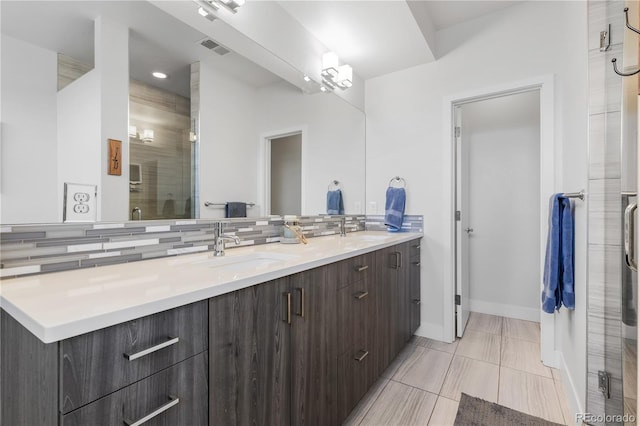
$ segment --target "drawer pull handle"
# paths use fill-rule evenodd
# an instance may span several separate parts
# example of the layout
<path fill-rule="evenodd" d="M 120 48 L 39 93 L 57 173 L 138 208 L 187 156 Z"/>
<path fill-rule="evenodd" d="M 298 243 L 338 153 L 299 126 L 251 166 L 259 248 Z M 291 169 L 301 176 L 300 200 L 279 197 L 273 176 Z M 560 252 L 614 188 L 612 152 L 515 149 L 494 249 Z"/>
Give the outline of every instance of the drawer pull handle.
<path fill-rule="evenodd" d="M 419 299 L 413 299 L 413 303 L 417 305 L 420 305 L 421 304 L 421 300 Z"/>
<path fill-rule="evenodd" d="M 422 263 L 418 261 L 416 262 L 412 262 L 412 265 L 416 266 L 420 266 L 421 264 Z"/>
<path fill-rule="evenodd" d="M 357 267 L 355 268 L 357 272 L 361 272 L 366 270 L 368 269 L 368 265 L 362 265 L 364 266 Z"/>
<path fill-rule="evenodd" d="M 414 245 L 413 248 L 418 249 L 422 248 L 421 247 L 421 245 L 417 244 L 419 245 Z"/>
<path fill-rule="evenodd" d="M 360 354 L 359 356 L 355 356 L 354 359 L 359 362 L 361 362 L 368 356 L 369 352 L 364 350 L 363 350 L 358 353 Z"/>
<path fill-rule="evenodd" d="M 305 295 L 305 293 L 304 288 L 297 288 L 300 294 L 300 309 L 298 314 L 297 312 L 297 315 L 304 318 Z"/>
<path fill-rule="evenodd" d="M 286 313 L 286 319 L 282 320 L 288 324 L 291 324 L 291 293 L 287 292 L 286 292 L 282 294 L 284 295 L 282 296 L 286 297 L 287 302 Z"/>
<path fill-rule="evenodd" d="M 355 298 L 359 300 L 364 298 L 365 297 L 369 294 L 367 291 L 362 291 L 364 292 L 360 292 L 354 295 Z"/>
<path fill-rule="evenodd" d="M 126 420 L 123 422 L 128 426 L 138 426 L 143 424 L 167 410 L 176 405 L 180 402 L 180 399 L 177 397 L 169 395 L 169 402 L 161 406 L 152 412 L 143 417 L 136 421 Z"/>
<path fill-rule="evenodd" d="M 173 337 L 169 336 L 167 341 L 133 354 L 124 353 L 123 355 L 127 360 L 132 361 L 167 347 L 179 343 L 179 337 Z"/>

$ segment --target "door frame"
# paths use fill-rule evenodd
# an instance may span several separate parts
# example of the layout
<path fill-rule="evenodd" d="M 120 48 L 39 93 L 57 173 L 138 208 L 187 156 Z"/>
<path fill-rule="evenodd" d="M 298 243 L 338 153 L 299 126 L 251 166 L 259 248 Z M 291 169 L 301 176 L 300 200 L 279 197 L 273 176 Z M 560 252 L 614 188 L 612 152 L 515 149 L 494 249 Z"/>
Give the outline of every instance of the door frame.
<path fill-rule="evenodd" d="M 262 216 L 266 216 L 270 215 L 271 207 L 271 140 L 299 134 L 301 135 L 301 208 L 302 215 L 306 210 L 306 178 L 305 173 L 306 167 L 307 125 L 301 125 L 275 131 L 269 131 L 261 134 L 259 141 L 258 176 L 262 176 L 262 185 L 259 184 L 258 193 L 258 197 L 262 206 Z"/>
<path fill-rule="evenodd" d="M 445 97 L 443 103 L 443 143 L 449 148 L 444 150 L 445 186 L 449 188 L 445 193 L 444 214 L 449 227 L 449 247 L 445 247 L 445 261 L 443 303 L 443 339 L 451 342 L 455 340 L 455 311 L 454 300 L 456 288 L 456 231 L 455 208 L 456 198 L 455 135 L 454 106 L 471 102 L 505 96 L 530 91 L 539 91 L 540 95 L 540 243 L 540 291 L 543 287 L 542 282 L 548 226 L 548 200 L 560 183 L 555 165 L 556 159 L 562 156 L 561 146 L 555 144 L 554 101 L 554 74 L 550 74 L 512 82 L 500 85 L 472 90 L 462 93 Z M 559 362 L 555 347 L 555 315 L 544 314 L 540 308 L 541 346 L 541 359 L 545 365 L 558 368 Z"/>

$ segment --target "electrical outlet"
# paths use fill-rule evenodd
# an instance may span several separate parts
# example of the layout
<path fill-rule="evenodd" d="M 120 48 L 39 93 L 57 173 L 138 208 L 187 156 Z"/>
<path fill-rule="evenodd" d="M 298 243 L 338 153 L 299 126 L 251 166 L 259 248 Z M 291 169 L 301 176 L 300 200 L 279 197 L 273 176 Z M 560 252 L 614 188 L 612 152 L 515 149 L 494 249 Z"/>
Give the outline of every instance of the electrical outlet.
<path fill-rule="evenodd" d="M 367 205 L 367 214 L 376 214 L 377 212 L 377 202 L 373 201 L 369 201 Z"/>
<path fill-rule="evenodd" d="M 361 213 L 362 205 L 360 201 L 356 201 L 354 204 L 354 209 L 356 213 Z"/>
<path fill-rule="evenodd" d="M 80 203 L 79 204 L 75 204 L 73 207 L 73 211 L 76 213 L 80 214 L 84 214 L 89 213 L 90 210 L 89 205 Z"/>
<path fill-rule="evenodd" d="M 64 194 L 64 203 L 63 218 L 64 222 L 95 222 L 97 218 L 97 186 L 93 185 L 65 183 Z"/>

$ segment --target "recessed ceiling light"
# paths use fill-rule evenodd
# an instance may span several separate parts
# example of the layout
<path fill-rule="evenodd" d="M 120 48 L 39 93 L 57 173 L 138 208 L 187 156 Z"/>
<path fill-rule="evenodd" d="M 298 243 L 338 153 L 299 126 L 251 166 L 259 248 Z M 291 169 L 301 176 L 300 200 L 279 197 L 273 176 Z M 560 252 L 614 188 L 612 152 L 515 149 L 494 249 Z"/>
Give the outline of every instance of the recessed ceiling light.
<path fill-rule="evenodd" d="M 304 79 L 305 82 L 310 82 L 311 80 L 311 79 L 308 75 L 304 75 L 303 79 Z"/>
<path fill-rule="evenodd" d="M 320 89 L 322 92 L 326 92 L 327 90 L 328 89 L 324 86 L 321 86 Z"/>
<path fill-rule="evenodd" d="M 198 12 L 201 16 L 206 17 L 210 14 L 205 10 L 203 9 L 205 8 L 200 7 L 198 10 Z"/>
<path fill-rule="evenodd" d="M 157 78 L 158 79 L 166 79 L 168 75 L 162 72 L 157 72 L 157 71 L 152 73 L 153 77 Z"/>

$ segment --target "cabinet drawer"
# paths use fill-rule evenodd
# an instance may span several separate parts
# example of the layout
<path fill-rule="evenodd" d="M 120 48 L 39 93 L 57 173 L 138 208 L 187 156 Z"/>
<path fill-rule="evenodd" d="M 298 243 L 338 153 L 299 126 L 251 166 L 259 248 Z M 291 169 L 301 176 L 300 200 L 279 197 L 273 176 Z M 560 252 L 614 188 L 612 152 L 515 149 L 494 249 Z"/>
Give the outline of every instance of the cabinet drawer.
<path fill-rule="evenodd" d="M 207 352 L 203 352 L 182 362 L 63 416 L 62 421 L 63 426 L 104 425 L 130 425 L 147 418 L 150 425 L 163 426 L 195 426 L 208 424 L 208 411 L 207 407 L 208 391 Z"/>
<path fill-rule="evenodd" d="M 352 283 L 367 279 L 374 273 L 375 269 L 374 261 L 375 257 L 369 254 L 364 255 L 344 260 L 338 263 L 338 289 Z"/>
<path fill-rule="evenodd" d="M 61 395 L 60 408 L 63 414 L 68 412 L 157 372 L 207 349 L 208 335 L 208 306 L 206 300 L 107 328 L 65 340 L 61 344 Z"/>
<path fill-rule="evenodd" d="M 414 257 L 420 257 L 421 244 L 421 240 L 415 240 L 410 242 L 409 241 L 410 247 L 409 255 L 412 259 Z"/>

